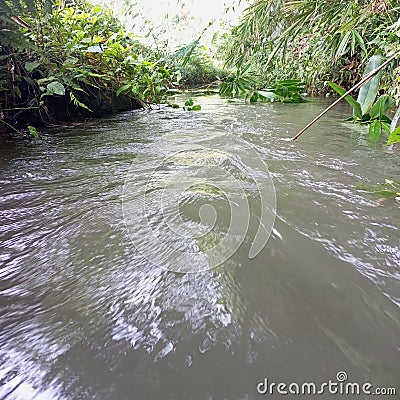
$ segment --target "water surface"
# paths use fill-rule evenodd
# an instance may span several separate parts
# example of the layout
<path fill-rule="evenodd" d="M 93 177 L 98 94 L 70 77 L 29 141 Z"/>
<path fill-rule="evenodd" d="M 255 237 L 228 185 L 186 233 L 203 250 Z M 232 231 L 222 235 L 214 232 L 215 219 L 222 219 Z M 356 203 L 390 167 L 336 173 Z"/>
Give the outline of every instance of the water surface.
<path fill-rule="evenodd" d="M 275 382 L 321 382 L 336 378 L 337 371 L 345 371 L 352 382 L 371 382 L 374 386 L 395 387 L 400 381 L 400 279 L 399 208 L 395 202 L 357 189 L 359 184 L 375 184 L 387 178 L 399 180 L 399 158 L 382 143 L 370 143 L 361 128 L 339 122 L 349 113 L 348 107 L 340 105 L 293 144 L 280 139 L 294 135 L 327 105 L 322 100 L 300 105 L 231 103 L 215 97 L 198 98 L 203 110 L 196 112 L 167 109 L 127 113 L 86 125 L 58 128 L 37 145 L 3 144 L 0 153 L 0 399 L 214 399 L 258 399 L 257 384 L 266 377 Z M 229 149 L 229 143 L 250 145 L 268 166 L 276 189 L 277 215 L 270 240 L 258 256 L 250 260 L 248 254 L 260 205 L 256 195 L 250 202 L 253 221 L 248 235 L 236 253 L 219 267 L 196 274 L 165 271 L 141 255 L 133 246 L 123 219 L 122 204 L 124 182 L 133 162 L 137 180 L 146 182 L 152 168 L 186 144 L 212 146 L 216 139 Z M 222 233 L 225 222 L 224 199 L 198 190 L 185 197 L 182 214 L 197 227 L 201 224 L 199 205 L 210 204 L 222 213 L 216 227 Z M 223 160 L 225 166 L 243 181 L 251 181 L 246 168 L 234 157 Z M 160 214 L 168 215 L 170 205 L 167 201 L 163 210 L 154 210 L 153 223 L 158 227 Z M 133 232 L 146 241 L 146 229 L 139 224 Z M 150 252 L 158 253 L 158 244 L 148 241 Z M 177 166 L 170 159 L 169 170 Z"/>

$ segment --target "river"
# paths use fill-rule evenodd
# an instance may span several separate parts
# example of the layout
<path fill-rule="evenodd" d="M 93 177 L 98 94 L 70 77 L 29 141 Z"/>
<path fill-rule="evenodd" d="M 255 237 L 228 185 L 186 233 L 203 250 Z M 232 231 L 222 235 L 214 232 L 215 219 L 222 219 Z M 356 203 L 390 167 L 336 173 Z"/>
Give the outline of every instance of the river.
<path fill-rule="evenodd" d="M 394 201 L 358 189 L 359 185 L 375 184 L 391 178 L 400 181 L 400 158 L 382 142 L 372 143 L 365 138 L 365 128 L 341 122 L 351 112 L 345 104 L 338 106 L 294 143 L 281 140 L 293 136 L 329 103 L 324 99 L 302 104 L 246 104 L 211 96 L 196 98 L 203 110 L 193 112 L 164 107 L 127 113 L 85 124 L 54 128 L 38 144 L 2 143 L 0 157 L 0 399 L 41 399 L 235 400 L 269 398 L 259 392 L 261 382 L 326 382 L 338 379 L 338 371 L 347 374 L 347 382 L 370 383 L 375 387 L 395 387 L 400 381 L 400 282 L 399 205 Z M 258 227 L 262 226 L 261 244 L 251 253 Z M 337 398 L 327 392 L 320 398 Z M 286 398 L 275 393 L 270 398 Z"/>

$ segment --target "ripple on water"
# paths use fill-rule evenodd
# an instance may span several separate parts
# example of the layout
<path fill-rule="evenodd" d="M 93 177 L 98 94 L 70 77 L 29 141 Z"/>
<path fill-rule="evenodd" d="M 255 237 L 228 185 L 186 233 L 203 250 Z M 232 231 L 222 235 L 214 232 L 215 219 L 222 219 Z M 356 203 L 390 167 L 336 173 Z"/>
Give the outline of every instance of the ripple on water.
<path fill-rule="evenodd" d="M 356 189 L 357 184 L 382 182 L 386 177 L 398 177 L 395 159 L 378 145 L 372 146 L 345 125 L 338 130 L 336 122 L 348 109 L 340 109 L 294 144 L 280 141 L 307 123 L 324 105 L 315 103 L 288 109 L 287 105 L 269 104 L 253 106 L 240 103 L 229 105 L 219 98 L 201 98 L 202 112 L 194 113 L 161 109 L 151 113 L 129 113 L 88 126 L 66 129 L 49 137 L 42 147 L 10 149 L 0 175 L 0 398 L 12 399 L 131 398 L 132 394 L 144 399 L 205 398 L 254 398 L 256 384 L 266 376 L 283 381 L 290 375 L 295 381 L 329 380 L 340 370 L 346 370 L 353 381 L 372 381 L 376 385 L 393 385 L 398 383 L 399 281 L 398 207 L 393 203 L 378 204 L 374 196 Z M 137 162 L 138 182 L 155 167 L 142 161 L 156 154 L 160 161 L 194 142 L 214 149 L 214 164 L 241 178 L 254 207 L 259 205 L 251 195 L 253 182 L 248 173 L 260 174 L 264 171 L 250 171 L 237 158 L 216 157 L 231 145 L 238 153 L 240 140 L 252 145 L 271 170 L 277 193 L 278 216 L 269 243 L 253 261 L 247 258 L 252 239 L 247 237 L 240 249 L 219 268 L 199 274 L 181 274 L 161 270 L 138 253 L 128 238 L 120 206 L 124 182 L 132 162 Z M 198 187 L 183 194 L 180 199 L 188 226 L 198 229 L 202 222 L 198 212 L 199 205 L 226 201 L 223 196 Z M 162 227 L 161 211 L 154 207 L 151 222 Z M 169 195 L 164 204 L 165 215 L 173 215 Z M 171 178 L 171 169 L 159 170 L 160 178 Z M 145 235 L 142 226 L 135 227 L 137 236 Z M 152 252 L 160 250 L 155 243 L 147 243 Z"/>

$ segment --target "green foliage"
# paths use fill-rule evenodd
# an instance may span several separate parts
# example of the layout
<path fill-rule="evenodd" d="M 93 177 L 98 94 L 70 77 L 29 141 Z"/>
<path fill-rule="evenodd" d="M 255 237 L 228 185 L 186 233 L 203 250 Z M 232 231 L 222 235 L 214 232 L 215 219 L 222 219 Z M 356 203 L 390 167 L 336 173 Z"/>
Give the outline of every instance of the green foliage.
<path fill-rule="evenodd" d="M 193 98 L 190 97 L 186 99 L 184 103 L 183 109 L 187 111 L 197 111 L 201 110 L 201 105 L 195 103 L 193 99 Z M 173 108 L 175 109 L 180 108 L 180 105 L 176 103 L 169 103 L 168 106 Z"/>
<path fill-rule="evenodd" d="M 293 80 L 285 80 L 279 81 L 273 86 L 264 90 L 259 90 L 255 91 L 249 95 L 250 102 L 255 102 L 259 100 L 264 101 L 278 102 L 287 103 L 302 103 L 307 101 L 301 95 L 305 89 L 305 83 L 297 79 Z"/>
<path fill-rule="evenodd" d="M 192 87 L 198 85 L 210 84 L 227 75 L 225 71 L 216 67 L 207 50 L 205 47 L 200 45 L 198 40 L 193 43 L 180 49 L 171 57 L 169 57 L 169 62 L 172 68 L 179 71 L 179 78 L 177 84 L 180 83 L 188 87 Z"/>
<path fill-rule="evenodd" d="M 383 129 L 390 135 L 390 139 L 387 144 L 393 144 L 398 137 L 396 133 L 390 132 L 395 129 L 392 125 L 392 119 L 386 115 L 394 107 L 394 102 L 390 96 L 385 94 L 376 99 L 379 91 L 380 76 L 380 72 L 378 72 L 360 88 L 358 96 L 356 101 L 351 95 L 346 95 L 345 99 L 349 105 L 353 108 L 353 116 L 349 119 L 355 123 L 366 124 L 369 126 L 369 138 L 374 141 L 378 140 Z M 382 64 L 385 60 L 380 55 L 374 55 L 367 64 L 366 68 L 364 72 L 364 76 L 370 73 Z M 346 93 L 346 90 L 333 82 L 328 82 L 329 86 L 342 96 Z"/>
<path fill-rule="evenodd" d="M 39 135 L 36 128 L 33 126 L 28 126 L 28 130 L 31 135 L 36 139 L 39 139 Z"/>
<path fill-rule="evenodd" d="M 345 99 L 349 105 L 353 108 L 353 117 L 357 118 L 362 120 L 362 116 L 361 105 L 350 95 L 346 95 Z M 346 92 L 346 90 L 340 86 L 333 82 L 328 82 L 328 85 L 333 89 L 341 96 L 343 96 Z"/>
<path fill-rule="evenodd" d="M 382 71 L 380 71 L 370 80 L 364 85 L 360 89 L 358 96 L 357 101 L 361 106 L 361 113 L 364 114 L 370 109 L 372 105 L 375 101 L 379 88 Z M 386 59 L 379 54 L 374 54 L 368 62 L 365 68 L 363 76 L 365 76 L 370 73 L 375 69 L 379 67 Z"/>
<path fill-rule="evenodd" d="M 46 69 L 52 72 L 51 76 L 56 83 L 52 83 L 50 90 L 47 86 L 45 94 L 62 94 L 61 84 L 69 92 L 73 93 L 72 100 L 76 100 L 79 106 L 79 92 L 85 91 L 90 86 L 103 90 L 111 90 L 120 93 L 128 94 L 138 99 L 150 102 L 154 100 L 158 102 L 168 87 L 169 72 L 162 61 L 156 61 L 142 55 L 143 46 L 139 43 L 134 35 L 126 33 L 122 28 L 118 20 L 113 17 L 110 11 L 99 6 L 94 7 L 85 1 L 81 0 L 78 6 L 63 7 L 57 2 L 58 7 L 52 15 L 45 17 L 46 26 L 35 33 L 36 39 L 40 41 L 46 54 L 41 58 Z"/>
<path fill-rule="evenodd" d="M 20 29 L 22 27 L 29 28 L 29 26 L 24 19 L 38 14 L 39 13 L 51 13 L 53 5 L 53 0 L 37 1 L 39 0 L 2 0 L 0 3 L 0 51 L 4 51 L 4 48 L 8 47 L 12 47 L 18 50 L 22 51 L 26 49 L 32 49 L 34 46 L 27 36 L 25 32 Z"/>
<path fill-rule="evenodd" d="M 221 96 L 232 97 L 237 97 L 246 95 L 251 92 L 255 90 L 256 82 L 254 76 L 249 72 L 248 68 L 239 69 L 234 73 L 232 73 L 225 78 L 222 82 L 219 92 Z"/>
<path fill-rule="evenodd" d="M 382 129 L 386 130 L 389 135 L 390 129 L 391 119 L 385 114 L 393 107 L 394 103 L 393 100 L 387 95 L 383 95 L 378 98 L 373 105 L 368 108 L 363 107 L 363 104 L 361 104 L 349 95 L 344 98 L 352 108 L 353 106 L 353 117 L 348 119 L 356 123 L 365 124 L 369 124 L 369 136 L 371 140 L 378 140 L 380 136 Z M 327 83 L 342 96 L 346 92 L 346 90 L 331 82 Z M 361 112 L 364 109 L 365 113 Z"/>
<path fill-rule="evenodd" d="M 163 64 L 159 65 L 156 63 L 147 61 L 142 59 L 134 60 L 128 57 L 126 61 L 124 78 L 121 81 L 122 86 L 116 91 L 117 95 L 124 93 L 143 100 L 159 102 L 166 96 L 170 77 L 170 72 Z"/>
<path fill-rule="evenodd" d="M 328 80 L 336 82 L 345 87 L 349 87 L 359 80 L 359 71 L 364 69 L 368 60 L 378 49 L 382 49 L 383 54 L 390 54 L 398 50 L 400 41 L 399 8 L 398 0 L 357 0 L 343 1 L 321 0 L 256 0 L 246 10 L 238 26 L 233 29 L 231 36 L 224 48 L 226 65 L 242 68 L 249 65 L 258 75 L 257 86 L 262 87 L 269 83 L 284 79 L 288 76 L 297 76 L 314 92 L 325 91 L 324 82 Z M 383 76 L 382 85 L 396 99 L 400 99 L 400 81 L 392 82 L 394 63 L 388 73 Z M 396 71 L 400 78 L 400 70 Z"/>
<path fill-rule="evenodd" d="M 257 83 L 255 78 L 252 74 L 248 72 L 248 68 L 240 70 L 240 69 L 230 75 L 222 82 L 219 92 L 221 96 L 232 97 L 239 97 L 244 96 L 252 103 L 259 101 L 263 102 L 267 101 L 271 102 L 296 103 L 306 102 L 301 95 L 305 89 L 305 83 L 297 79 L 279 81 L 271 87 L 266 89 L 257 89 Z"/>
<path fill-rule="evenodd" d="M 8 34 L 0 36 L 0 100 L 5 108 L 22 107 L 29 99 L 36 98 L 39 103 L 53 96 L 65 96 L 77 107 L 91 111 L 86 102 L 88 98 L 100 92 L 127 95 L 145 103 L 163 101 L 172 79 L 169 69 L 164 61 L 148 48 L 142 45 L 134 34 L 125 32 L 120 23 L 106 7 L 94 6 L 85 0 L 42 2 L 32 0 L 16 1 L 0 2 L 0 20 L 4 23 L 0 28 Z M 10 45 L 7 38 L 12 34 L 22 39 Z M 14 15 L 19 15 L 17 24 Z"/>
<path fill-rule="evenodd" d="M 400 143 L 400 127 L 398 127 L 392 131 L 389 136 L 387 143 L 387 145 L 392 145 L 398 143 Z"/>
<path fill-rule="evenodd" d="M 185 102 L 185 106 L 184 109 L 188 111 L 196 111 L 201 110 L 201 105 L 196 105 L 194 104 L 194 100 L 192 98 L 188 98 Z"/>
<path fill-rule="evenodd" d="M 360 190 L 379 195 L 385 197 L 392 198 L 400 196 L 400 185 L 399 183 L 392 180 L 386 179 L 385 178 L 385 182 L 380 184 L 374 185 L 359 185 L 356 189 Z"/>

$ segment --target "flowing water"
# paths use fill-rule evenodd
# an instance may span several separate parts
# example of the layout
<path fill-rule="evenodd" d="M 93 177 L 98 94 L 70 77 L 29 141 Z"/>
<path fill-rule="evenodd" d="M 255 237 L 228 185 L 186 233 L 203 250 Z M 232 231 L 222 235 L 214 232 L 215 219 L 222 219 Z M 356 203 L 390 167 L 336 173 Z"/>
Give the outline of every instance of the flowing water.
<path fill-rule="evenodd" d="M 347 373 L 349 382 L 369 382 L 375 387 L 395 387 L 400 381 L 400 282 L 399 207 L 394 200 L 356 189 L 359 184 L 375 184 L 389 178 L 399 180 L 399 157 L 381 143 L 367 142 L 362 128 L 339 122 L 350 112 L 346 105 L 340 105 L 294 143 L 280 140 L 293 135 L 327 105 L 323 100 L 300 105 L 231 103 L 213 96 L 196 99 L 203 105 L 199 112 L 162 108 L 158 110 L 127 113 L 86 125 L 60 128 L 45 137 L 42 144 L 1 144 L 0 162 L 0 399 L 48 399 L 229 400 L 290 397 L 258 393 L 257 387 L 260 382 L 336 382 L 338 370 Z M 267 243 L 254 259 L 248 256 L 261 218 L 261 209 L 275 210 L 271 186 L 267 186 L 268 204 L 262 205 L 263 191 L 255 183 L 269 181 L 267 169 L 260 166 L 260 159 L 267 165 L 276 191 L 276 219 L 268 219 L 272 233 Z M 247 233 L 233 255 L 223 252 L 237 242 L 220 247 L 223 263 L 213 269 L 206 250 L 221 238 L 233 221 L 239 236 L 243 223 Z M 235 189 L 245 194 L 237 202 L 247 199 L 250 208 L 238 213 L 228 201 Z M 182 241 L 164 222 L 173 220 L 179 215 L 187 229 Z M 187 182 L 191 175 L 195 185 L 176 196 L 177 182 Z M 175 261 L 168 250 L 188 252 L 189 257 Z M 207 221 L 211 214 L 202 206 L 212 206 L 214 230 L 209 232 Z M 237 185 L 224 186 L 224 170 Z M 135 202 L 135 190 L 150 197 Z M 257 167 L 248 166 L 245 159 L 257 159 Z M 140 210 L 147 205 L 147 224 Z M 217 180 L 226 190 L 218 191 Z M 358 398 L 382 398 L 364 395 Z M 319 398 L 332 398 L 326 393 Z"/>

